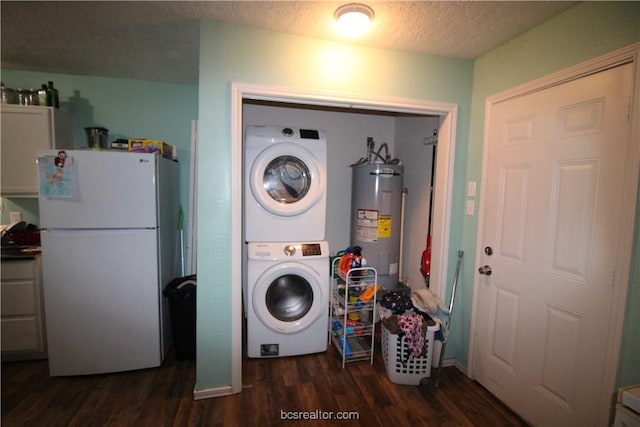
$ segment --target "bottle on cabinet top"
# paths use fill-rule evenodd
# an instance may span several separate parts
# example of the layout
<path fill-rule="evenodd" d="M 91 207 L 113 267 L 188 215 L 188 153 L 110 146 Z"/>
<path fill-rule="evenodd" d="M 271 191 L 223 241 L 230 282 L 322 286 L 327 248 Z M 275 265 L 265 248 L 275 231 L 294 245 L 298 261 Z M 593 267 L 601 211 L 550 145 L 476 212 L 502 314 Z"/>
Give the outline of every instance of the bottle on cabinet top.
<path fill-rule="evenodd" d="M 59 94 L 52 81 L 48 81 L 48 87 L 47 85 L 48 94 L 47 94 L 49 99 L 50 96 L 51 104 L 48 105 L 57 108 L 59 108 Z"/>

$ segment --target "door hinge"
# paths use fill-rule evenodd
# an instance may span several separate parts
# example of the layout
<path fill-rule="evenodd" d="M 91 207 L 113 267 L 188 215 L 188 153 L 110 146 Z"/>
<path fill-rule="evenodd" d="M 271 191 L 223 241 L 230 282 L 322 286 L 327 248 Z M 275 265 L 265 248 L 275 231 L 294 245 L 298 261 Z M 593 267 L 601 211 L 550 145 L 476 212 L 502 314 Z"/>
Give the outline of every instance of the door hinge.
<path fill-rule="evenodd" d="M 611 286 L 612 289 L 615 288 L 615 284 L 616 280 L 617 270 L 615 269 L 612 271 Z"/>

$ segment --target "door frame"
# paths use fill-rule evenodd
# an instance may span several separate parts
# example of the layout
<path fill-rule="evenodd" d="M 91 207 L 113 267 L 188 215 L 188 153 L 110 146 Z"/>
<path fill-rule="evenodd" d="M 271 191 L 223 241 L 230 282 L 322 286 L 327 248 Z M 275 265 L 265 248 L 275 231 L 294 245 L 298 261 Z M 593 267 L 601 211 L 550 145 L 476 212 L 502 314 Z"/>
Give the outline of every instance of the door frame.
<path fill-rule="evenodd" d="M 485 188 L 487 177 L 488 149 L 488 125 L 493 105 L 504 101 L 533 93 L 628 63 L 633 64 L 634 86 L 630 103 L 628 120 L 630 128 L 627 158 L 630 162 L 625 177 L 622 217 L 621 239 L 616 250 L 621 254 L 619 267 L 614 277 L 611 315 L 608 322 L 610 333 L 603 342 L 605 353 L 604 378 L 599 410 L 600 418 L 599 422 L 604 425 L 609 422 L 609 412 L 611 404 L 611 397 L 615 390 L 615 386 L 625 314 L 627 292 L 631 275 L 631 265 L 638 186 L 640 155 L 640 122 L 637 118 L 640 104 L 640 71 L 638 64 L 640 57 L 640 42 L 631 45 L 577 65 L 486 98 L 485 103 L 485 120 L 484 125 L 481 188 Z M 468 375 L 474 379 L 474 362 L 476 342 L 478 307 L 478 291 L 480 284 L 480 276 L 474 273 L 470 340 L 468 358 L 469 362 Z M 475 252 L 477 256 L 482 253 L 483 231 L 482 225 L 485 218 L 485 199 L 481 192 L 478 216 L 478 231 Z"/>
<path fill-rule="evenodd" d="M 231 362 L 231 393 L 240 393 L 242 386 L 242 204 L 243 178 L 242 170 L 243 160 L 243 128 L 242 111 L 243 99 L 284 102 L 288 103 L 394 112 L 402 112 L 429 115 L 436 115 L 440 117 L 440 128 L 438 138 L 439 149 L 437 159 L 434 198 L 432 274 L 434 284 L 446 283 L 454 171 L 457 118 L 457 104 L 403 98 L 347 95 L 338 93 L 265 85 L 232 82 L 231 87 L 231 264 L 231 334 L 232 355 Z M 439 285 L 431 287 L 436 294 L 440 291 Z"/>

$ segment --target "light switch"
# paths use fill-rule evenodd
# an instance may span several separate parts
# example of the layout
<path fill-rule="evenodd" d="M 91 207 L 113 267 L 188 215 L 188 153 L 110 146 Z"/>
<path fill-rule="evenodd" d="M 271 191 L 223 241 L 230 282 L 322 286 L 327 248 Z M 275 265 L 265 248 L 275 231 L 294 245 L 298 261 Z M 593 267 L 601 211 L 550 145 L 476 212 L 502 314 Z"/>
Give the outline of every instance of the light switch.
<path fill-rule="evenodd" d="M 467 191 L 467 196 L 470 197 L 475 197 L 476 195 L 476 189 L 477 185 L 476 181 L 470 181 L 468 182 Z"/>
<path fill-rule="evenodd" d="M 466 205 L 466 215 L 474 215 L 475 209 L 475 201 L 473 200 L 467 200 Z"/>

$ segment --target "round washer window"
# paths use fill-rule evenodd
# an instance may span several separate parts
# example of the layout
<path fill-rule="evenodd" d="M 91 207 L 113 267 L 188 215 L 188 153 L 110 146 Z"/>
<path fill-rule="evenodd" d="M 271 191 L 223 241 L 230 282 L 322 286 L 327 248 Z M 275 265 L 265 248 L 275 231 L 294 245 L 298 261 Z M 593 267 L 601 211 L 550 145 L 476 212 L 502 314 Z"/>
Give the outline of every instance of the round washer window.
<path fill-rule="evenodd" d="M 292 274 L 287 274 L 279 277 L 272 282 L 267 290 L 265 297 L 267 308 L 271 315 L 277 319 L 284 322 L 293 322 L 298 320 L 305 316 L 312 307 L 313 299 L 313 290 L 310 284 L 303 277 Z"/>
<path fill-rule="evenodd" d="M 297 202 L 305 197 L 309 190 L 311 185 L 311 175 L 309 169 L 305 163 L 296 157 L 292 156 L 279 156 L 271 161 L 265 169 L 263 177 L 263 185 L 265 190 L 271 198 L 278 202 L 288 204 Z"/>

